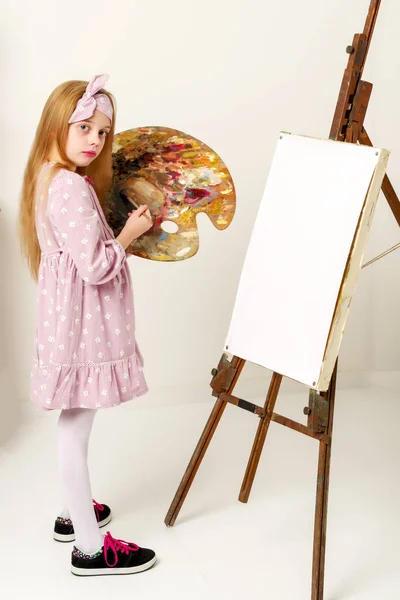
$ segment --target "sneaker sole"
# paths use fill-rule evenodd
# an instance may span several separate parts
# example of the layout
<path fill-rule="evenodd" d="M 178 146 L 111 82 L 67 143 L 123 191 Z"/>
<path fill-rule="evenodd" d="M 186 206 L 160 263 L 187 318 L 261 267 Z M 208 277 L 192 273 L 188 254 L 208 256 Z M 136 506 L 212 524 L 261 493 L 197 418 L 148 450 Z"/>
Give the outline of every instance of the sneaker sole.
<path fill-rule="evenodd" d="M 71 574 L 78 576 L 95 576 L 118 575 L 126 575 L 133 574 L 145 571 L 151 568 L 155 564 L 157 557 L 155 556 L 154 558 L 140 566 L 128 568 L 116 568 L 96 569 L 92 569 L 78 568 L 71 565 Z"/>
<path fill-rule="evenodd" d="M 53 539 L 58 542 L 66 543 L 70 542 L 75 541 L 75 533 L 67 535 L 65 534 L 59 534 L 55 532 L 53 532 Z M 112 518 L 112 513 L 110 513 L 110 515 L 105 519 L 99 522 L 99 528 L 105 527 L 105 526 L 109 524 Z"/>

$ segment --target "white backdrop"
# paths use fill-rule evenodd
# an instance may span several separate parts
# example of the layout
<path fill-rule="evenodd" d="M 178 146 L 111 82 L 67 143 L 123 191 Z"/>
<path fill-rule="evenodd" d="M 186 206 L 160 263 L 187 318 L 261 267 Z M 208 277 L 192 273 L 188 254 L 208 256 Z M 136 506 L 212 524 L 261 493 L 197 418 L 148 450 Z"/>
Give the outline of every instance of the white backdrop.
<path fill-rule="evenodd" d="M 283 0 L 279 2 L 252 0 L 204 0 L 200 3 L 177 0 L 145 2 L 115 0 L 60 3 L 48 0 L 4 2 L 1 23 L 2 57 L 0 239 L 1 304 L 0 309 L 1 344 L 0 365 L 1 399 L 27 399 L 36 306 L 36 287 L 20 257 L 15 224 L 21 180 L 33 135 L 44 103 L 54 87 L 67 79 L 89 79 L 94 73 L 107 72 L 111 75 L 108 88 L 115 94 L 118 104 L 117 131 L 139 126 L 162 125 L 180 129 L 204 141 L 222 156 L 230 169 L 236 183 L 238 206 L 233 224 L 224 232 L 218 232 L 203 214 L 199 220 L 201 248 L 196 257 L 178 264 L 160 264 L 131 257 L 130 261 L 136 295 L 137 337 L 146 360 L 146 374 L 151 388 L 207 382 L 223 348 L 245 252 L 264 186 L 279 129 L 319 137 L 328 135 L 347 56 L 344 49 L 362 29 L 370 0 Z M 364 271 L 354 299 L 341 354 L 341 371 L 400 370 L 400 251 Z M 384 1 L 364 77 L 375 85 L 367 118 L 367 130 L 375 145 L 391 149 L 388 174 L 400 191 L 400 118 L 398 109 L 400 53 L 396 53 L 400 7 L 395 0 Z M 382 196 L 378 205 L 366 258 L 374 256 L 399 240 L 399 230 Z M 248 375 L 260 374 L 255 367 Z"/>

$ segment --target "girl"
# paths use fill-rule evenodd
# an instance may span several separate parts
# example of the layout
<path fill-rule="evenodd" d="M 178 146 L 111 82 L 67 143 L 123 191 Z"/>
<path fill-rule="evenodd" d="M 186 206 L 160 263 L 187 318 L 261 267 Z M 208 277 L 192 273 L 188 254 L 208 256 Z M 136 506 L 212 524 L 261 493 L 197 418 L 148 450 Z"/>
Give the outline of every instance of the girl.
<path fill-rule="evenodd" d="M 38 314 L 31 382 L 31 399 L 43 410 L 61 409 L 58 424 L 58 442 L 59 464 L 66 510 L 55 522 L 54 538 L 59 541 L 76 541 L 71 558 L 71 572 L 77 575 L 126 574 L 147 570 L 155 563 L 155 552 L 114 538 L 108 531 L 104 538 L 99 529 L 111 520 L 111 509 L 92 500 L 87 461 L 89 435 L 97 409 L 115 406 L 146 393 L 147 387 L 143 372 L 143 359 L 136 342 L 132 285 L 125 249 L 153 225 L 146 204 L 131 214 L 117 239 L 107 223 L 98 198 L 102 201 L 111 185 L 112 173 L 111 155 L 115 120 L 115 107 L 112 95 L 103 89 L 109 76 L 99 74 L 89 82 L 69 81 L 56 88 L 45 105 L 25 171 L 20 210 L 20 229 L 21 245 L 32 275 L 38 283 Z"/>

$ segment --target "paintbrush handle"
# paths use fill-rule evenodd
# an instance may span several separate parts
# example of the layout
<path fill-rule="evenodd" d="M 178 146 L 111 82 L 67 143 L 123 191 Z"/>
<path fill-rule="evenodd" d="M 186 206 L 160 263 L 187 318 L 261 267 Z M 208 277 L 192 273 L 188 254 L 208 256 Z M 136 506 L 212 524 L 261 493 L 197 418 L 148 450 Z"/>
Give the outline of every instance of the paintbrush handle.
<path fill-rule="evenodd" d="M 151 218 L 145 213 L 144 213 L 140 216 L 144 216 L 149 222 L 153 224 L 153 222 Z"/>
<path fill-rule="evenodd" d="M 136 201 L 132 196 L 128 194 L 129 198 L 129 200 L 136 210 L 140 207 L 139 206 Z M 147 214 L 143 213 L 144 214 L 140 216 L 144 216 L 149 222 L 153 224 L 153 222 L 152 220 Z M 126 194 L 126 191 L 125 192 Z"/>

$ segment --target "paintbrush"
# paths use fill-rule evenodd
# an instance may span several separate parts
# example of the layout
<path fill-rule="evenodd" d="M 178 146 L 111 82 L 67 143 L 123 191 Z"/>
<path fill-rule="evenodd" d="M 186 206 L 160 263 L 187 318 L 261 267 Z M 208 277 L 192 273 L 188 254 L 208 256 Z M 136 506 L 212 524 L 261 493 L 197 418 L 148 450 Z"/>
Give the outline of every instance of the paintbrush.
<path fill-rule="evenodd" d="M 136 210 L 137 210 L 140 206 L 135 199 L 129 189 L 126 188 L 121 190 L 120 194 L 126 197 Z M 151 218 L 145 213 L 144 213 L 140 216 L 144 216 L 149 222 L 153 224 L 153 222 Z"/>

